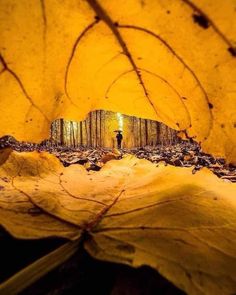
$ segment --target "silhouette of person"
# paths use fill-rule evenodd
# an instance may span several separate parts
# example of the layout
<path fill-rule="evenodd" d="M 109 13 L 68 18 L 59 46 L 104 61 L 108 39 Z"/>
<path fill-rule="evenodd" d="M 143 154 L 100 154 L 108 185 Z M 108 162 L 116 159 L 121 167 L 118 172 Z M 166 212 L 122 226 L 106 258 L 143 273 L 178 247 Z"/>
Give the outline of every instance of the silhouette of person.
<path fill-rule="evenodd" d="M 122 148 L 121 147 L 121 144 L 123 137 L 120 130 L 119 132 L 118 130 L 117 136 L 116 134 L 117 144 L 118 149 Z"/>

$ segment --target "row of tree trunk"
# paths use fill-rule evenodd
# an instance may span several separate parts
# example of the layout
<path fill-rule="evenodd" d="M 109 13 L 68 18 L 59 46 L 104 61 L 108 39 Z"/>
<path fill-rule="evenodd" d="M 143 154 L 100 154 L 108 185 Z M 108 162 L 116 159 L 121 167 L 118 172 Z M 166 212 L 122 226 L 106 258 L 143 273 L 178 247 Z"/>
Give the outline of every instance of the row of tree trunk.
<path fill-rule="evenodd" d="M 97 111 L 91 112 L 86 120 L 79 122 L 68 121 L 60 119 L 53 122 L 51 128 L 51 142 L 57 145 L 76 147 L 80 146 L 93 147 L 113 147 L 116 145 L 115 140 L 115 133 L 112 133 L 114 128 L 111 122 L 116 120 L 116 113 L 99 110 Z M 124 134 L 123 147 L 141 147 L 151 145 L 153 146 L 161 144 L 166 145 L 170 145 L 175 144 L 180 141 L 176 131 L 159 122 L 150 120 L 127 116 L 123 115 L 125 124 L 124 125 Z"/>
<path fill-rule="evenodd" d="M 104 111 L 100 110 L 99 111 L 91 112 L 86 120 L 79 122 L 67 121 L 63 119 L 60 119 L 53 122 L 51 128 L 51 141 L 59 145 L 65 146 L 64 145 L 76 147 L 79 146 L 86 146 L 97 147 L 103 145 L 102 134 L 102 127 L 103 123 Z M 95 132 L 92 130 L 95 129 Z"/>
<path fill-rule="evenodd" d="M 146 146 L 151 145 L 151 146 L 163 144 L 161 145 L 170 145 L 175 144 L 181 141 L 179 137 L 177 135 L 177 131 L 170 128 L 164 124 L 157 121 L 132 117 L 132 131 L 134 136 L 134 140 L 133 145 L 136 146 Z"/>

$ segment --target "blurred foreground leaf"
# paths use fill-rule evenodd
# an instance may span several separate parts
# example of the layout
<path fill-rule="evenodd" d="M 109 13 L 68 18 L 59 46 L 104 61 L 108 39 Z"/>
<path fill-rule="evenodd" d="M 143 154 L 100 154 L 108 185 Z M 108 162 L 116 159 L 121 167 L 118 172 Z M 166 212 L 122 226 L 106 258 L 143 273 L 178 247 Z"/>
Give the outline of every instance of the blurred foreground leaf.
<path fill-rule="evenodd" d="M 236 290 L 236 198 L 236 184 L 220 180 L 206 168 L 192 176 L 191 168 L 180 168 L 162 165 L 158 167 L 146 160 L 141 160 L 129 155 L 123 159 L 107 162 L 99 172 L 87 171 L 81 165 L 74 165 L 64 168 L 57 158 L 47 153 L 20 153 L 8 151 L 8 156 L 2 153 L 3 162 L 0 169 L 0 185 L 1 189 L 0 200 L 0 223 L 13 235 L 24 239 L 55 236 L 76 239 L 81 235 L 86 237 L 84 245 L 91 255 L 99 259 L 124 263 L 132 266 L 149 265 L 176 285 L 190 294 L 234 294 Z"/>

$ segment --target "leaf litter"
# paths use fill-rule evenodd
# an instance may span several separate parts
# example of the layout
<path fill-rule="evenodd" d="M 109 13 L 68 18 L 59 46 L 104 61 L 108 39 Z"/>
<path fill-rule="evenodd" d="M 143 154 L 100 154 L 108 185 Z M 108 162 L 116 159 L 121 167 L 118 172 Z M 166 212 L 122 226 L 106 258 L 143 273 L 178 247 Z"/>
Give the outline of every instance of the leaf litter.
<path fill-rule="evenodd" d="M 163 145 L 139 147 L 128 149 L 103 148 L 99 147 L 95 148 L 89 147 L 76 147 L 76 148 L 65 146 L 61 146 L 49 144 L 36 144 L 24 142 L 22 143 L 15 140 L 9 137 L 0 139 L 0 148 L 9 147 L 19 152 L 28 151 L 46 151 L 55 155 L 62 163 L 66 167 L 75 164 L 84 165 L 87 170 L 99 171 L 106 162 L 115 159 L 121 159 L 124 155 L 129 154 L 134 155 L 138 158 L 142 159 L 146 159 L 156 164 L 161 162 L 167 165 L 182 167 L 192 167 L 192 172 L 193 174 L 205 167 L 209 168 L 210 170 L 220 178 L 234 182 L 236 182 L 236 167 L 232 164 L 227 163 L 224 158 L 217 158 L 203 152 L 199 144 L 184 141 L 174 145 Z"/>

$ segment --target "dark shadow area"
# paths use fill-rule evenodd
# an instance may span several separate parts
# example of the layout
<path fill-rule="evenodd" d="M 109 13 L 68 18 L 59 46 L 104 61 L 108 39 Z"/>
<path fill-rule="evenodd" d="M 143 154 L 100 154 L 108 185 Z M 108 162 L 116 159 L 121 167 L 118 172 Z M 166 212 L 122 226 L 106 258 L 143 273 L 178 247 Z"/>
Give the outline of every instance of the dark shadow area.
<path fill-rule="evenodd" d="M 61 245 L 66 241 L 59 238 L 48 239 L 32 240 L 22 240 L 14 238 L 10 235 L 0 226 L 0 283 L 7 279 L 31 263 L 43 256 L 52 251 Z"/>
<path fill-rule="evenodd" d="M 180 290 L 160 275 L 154 270 L 149 267 L 145 266 L 136 269 L 123 265 L 100 261 L 93 258 L 81 247 L 76 254 L 72 256 L 69 260 L 51 272 L 24 291 L 19 295 L 64 295 L 73 294 L 88 295 L 92 294 L 101 295 L 152 295 L 156 294 L 167 295 L 184 295 L 185 293 Z M 1 281 L 9 277 L 22 268 L 61 245 L 64 241 L 60 239 L 24 240 L 18 240 L 13 238 L 3 230 L 1 230 L 0 237 L 0 254 L 1 268 L 0 277 Z"/>

